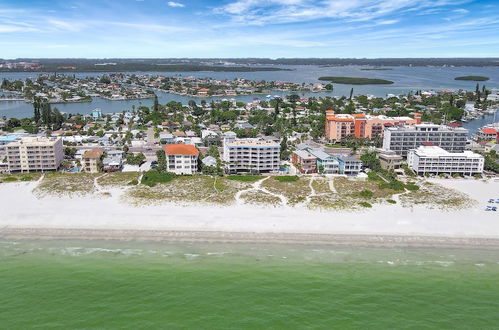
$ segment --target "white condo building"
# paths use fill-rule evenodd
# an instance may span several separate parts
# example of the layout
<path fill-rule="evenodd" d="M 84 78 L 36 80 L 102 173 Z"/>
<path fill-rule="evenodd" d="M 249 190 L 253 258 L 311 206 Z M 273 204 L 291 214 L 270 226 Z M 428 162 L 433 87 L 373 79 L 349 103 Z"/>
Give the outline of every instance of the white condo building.
<path fill-rule="evenodd" d="M 167 171 L 172 172 L 176 174 L 196 174 L 198 171 L 198 160 L 199 152 L 194 145 L 178 144 L 167 144 L 164 148 L 165 151 Z"/>
<path fill-rule="evenodd" d="M 418 124 L 418 125 L 398 127 L 389 127 L 384 130 L 383 141 L 383 149 L 393 151 L 400 155 L 405 156 L 409 150 L 417 148 L 427 142 L 440 147 L 450 152 L 464 152 L 467 139 L 468 130 L 460 127 L 455 128 L 444 125 L 428 124 Z"/>
<path fill-rule="evenodd" d="M 23 137 L 5 146 L 8 166 L 10 172 L 22 172 L 45 171 L 52 171 L 58 169 L 64 157 L 62 138 L 32 137 Z"/>
<path fill-rule="evenodd" d="M 467 151 L 456 153 L 449 152 L 437 146 L 421 146 L 416 149 L 413 149 L 408 152 L 407 158 L 408 166 L 419 175 L 423 175 L 427 173 L 436 174 L 445 173 L 450 174 L 454 174 L 454 173 L 466 175 L 481 174 L 484 168 L 484 158 L 482 155 Z"/>
<path fill-rule="evenodd" d="M 279 171 L 280 161 L 280 144 L 274 141 L 253 138 L 241 139 L 237 139 L 234 132 L 228 132 L 224 135 L 223 144 L 223 159 L 226 164 L 226 169 L 228 173 L 247 172 L 262 173 Z"/>

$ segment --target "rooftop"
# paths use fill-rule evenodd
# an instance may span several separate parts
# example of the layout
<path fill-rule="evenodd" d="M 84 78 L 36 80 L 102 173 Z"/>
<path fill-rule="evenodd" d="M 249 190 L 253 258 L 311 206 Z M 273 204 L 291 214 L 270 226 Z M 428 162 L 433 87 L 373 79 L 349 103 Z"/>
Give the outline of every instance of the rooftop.
<path fill-rule="evenodd" d="M 240 139 L 233 141 L 227 143 L 227 145 L 232 146 L 257 146 L 280 147 L 280 144 L 274 141 L 270 140 L 256 139 L 249 138 L 245 139 Z"/>
<path fill-rule="evenodd" d="M 199 151 L 193 145 L 181 144 L 169 144 L 164 147 L 164 149 L 166 154 L 169 155 L 186 155 L 197 156 L 199 155 Z"/>
<path fill-rule="evenodd" d="M 103 154 L 103 150 L 99 148 L 95 148 L 95 149 L 88 150 L 83 154 L 83 158 L 90 159 L 97 159 L 101 158 Z"/>
<path fill-rule="evenodd" d="M 449 152 L 437 146 L 421 146 L 413 150 L 417 155 L 425 157 L 457 157 L 478 158 L 484 158 L 481 155 L 468 150 L 459 153 L 455 153 Z"/>

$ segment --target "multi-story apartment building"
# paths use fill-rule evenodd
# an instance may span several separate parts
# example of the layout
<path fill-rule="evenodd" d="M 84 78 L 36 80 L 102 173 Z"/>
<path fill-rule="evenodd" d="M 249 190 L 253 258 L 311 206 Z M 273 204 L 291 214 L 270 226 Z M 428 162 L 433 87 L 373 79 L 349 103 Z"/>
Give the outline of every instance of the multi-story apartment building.
<path fill-rule="evenodd" d="M 386 127 L 419 124 L 421 121 L 421 113 L 414 113 L 414 118 L 406 117 L 389 117 L 381 115 L 379 116 L 373 116 L 361 114 L 337 114 L 332 110 L 326 110 L 325 136 L 329 141 L 340 141 L 346 137 L 351 136 L 358 138 L 373 138 L 377 136 L 382 136 Z"/>
<path fill-rule="evenodd" d="M 83 170 L 84 172 L 93 173 L 99 173 L 102 167 L 103 150 L 99 148 L 95 148 L 95 149 L 88 150 L 83 154 L 82 159 Z"/>
<path fill-rule="evenodd" d="M 6 153 L 9 170 L 11 172 L 53 171 L 58 169 L 64 157 L 62 139 L 58 138 L 32 137 L 24 137 L 6 145 Z"/>
<path fill-rule="evenodd" d="M 443 125 L 429 124 L 419 124 L 419 125 L 399 127 L 390 127 L 385 130 L 383 140 L 383 149 L 393 151 L 400 155 L 405 156 L 410 149 L 414 149 L 424 144 L 431 144 L 442 148 L 450 152 L 464 152 L 467 139 L 468 130 L 461 127 L 456 128 Z"/>
<path fill-rule="evenodd" d="M 166 159 L 166 166 L 168 171 L 177 174 L 194 174 L 198 172 L 198 160 L 199 152 L 194 145 L 178 144 L 168 144 L 164 147 Z"/>
<path fill-rule="evenodd" d="M 244 172 L 263 173 L 274 172 L 279 170 L 280 160 L 280 143 L 273 141 L 253 138 L 241 139 L 235 138 L 235 133 L 230 134 L 225 134 L 223 141 L 223 159 L 226 164 L 226 170 L 230 173 Z"/>
<path fill-rule="evenodd" d="M 454 173 L 466 175 L 481 174 L 484 168 L 484 156 L 468 151 L 454 153 L 456 152 L 449 152 L 437 146 L 421 146 L 416 149 L 409 150 L 407 158 L 408 166 L 419 175 L 423 175 L 427 173 L 436 174 L 444 173 L 449 174 L 454 174 Z"/>

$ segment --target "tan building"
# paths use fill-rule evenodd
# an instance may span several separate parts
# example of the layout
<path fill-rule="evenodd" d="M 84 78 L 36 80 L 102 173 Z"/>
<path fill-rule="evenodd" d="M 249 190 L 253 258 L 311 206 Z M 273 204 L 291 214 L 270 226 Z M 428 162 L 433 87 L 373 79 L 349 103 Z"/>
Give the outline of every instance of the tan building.
<path fill-rule="evenodd" d="M 99 148 L 94 148 L 96 149 L 89 150 L 84 153 L 82 157 L 82 164 L 83 170 L 84 172 L 93 173 L 97 173 L 101 171 L 102 165 L 103 150 Z"/>
<path fill-rule="evenodd" d="M 22 172 L 45 171 L 53 171 L 58 169 L 64 157 L 62 138 L 30 137 L 24 137 L 16 141 L 10 143 L 6 145 L 6 151 L 8 167 L 10 172 Z"/>
<path fill-rule="evenodd" d="M 388 170 L 393 170 L 401 168 L 403 163 L 403 157 L 395 152 L 394 151 L 390 151 L 380 150 L 378 154 L 378 159 L 380 160 L 380 164 L 383 169 Z"/>

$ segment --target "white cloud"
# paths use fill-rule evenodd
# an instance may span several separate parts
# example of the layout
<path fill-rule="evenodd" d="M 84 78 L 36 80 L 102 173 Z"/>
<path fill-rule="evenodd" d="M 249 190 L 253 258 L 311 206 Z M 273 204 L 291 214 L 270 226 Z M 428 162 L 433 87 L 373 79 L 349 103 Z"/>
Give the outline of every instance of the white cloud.
<path fill-rule="evenodd" d="M 168 1 L 167 4 L 168 6 L 176 8 L 180 8 L 185 7 L 185 4 L 177 2 L 172 1 Z"/>
<path fill-rule="evenodd" d="M 407 12 L 418 12 L 439 9 L 446 6 L 463 4 L 471 0 L 421 0 L 417 1 L 409 0 L 268 0 L 264 1 L 256 0 L 237 0 L 215 9 L 216 13 L 230 16 L 234 23 L 250 25 L 260 25 L 280 23 L 301 22 L 323 19 L 341 19 L 349 21 L 367 21 L 381 18 L 388 15 L 393 14 L 401 15 Z M 383 20 L 389 22 L 394 20 Z"/>
<path fill-rule="evenodd" d="M 462 14 L 466 14 L 469 13 L 469 10 L 462 8 L 457 9 L 453 10 L 454 13 Z"/>

